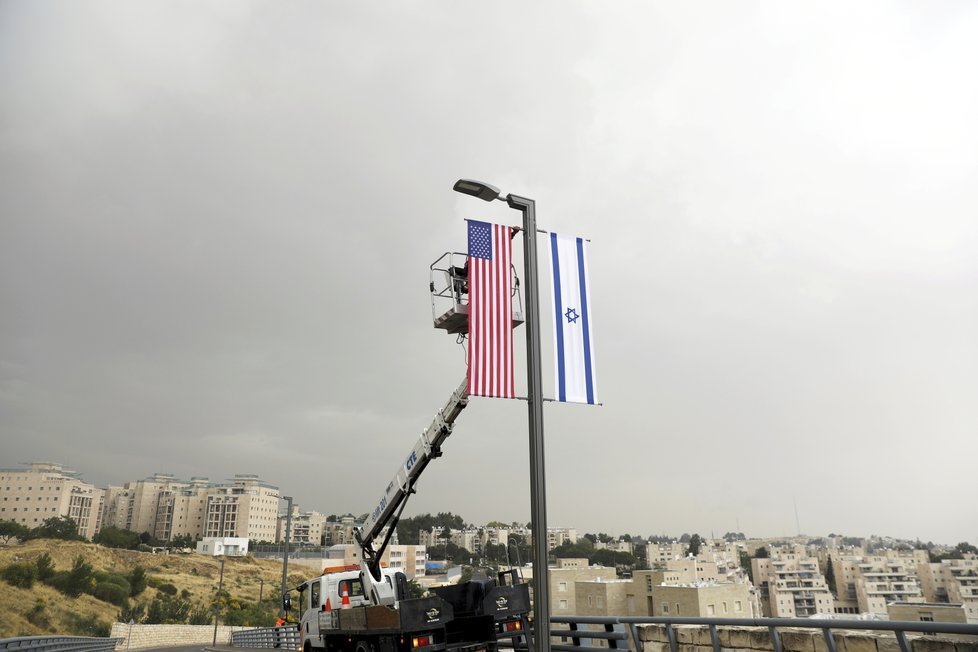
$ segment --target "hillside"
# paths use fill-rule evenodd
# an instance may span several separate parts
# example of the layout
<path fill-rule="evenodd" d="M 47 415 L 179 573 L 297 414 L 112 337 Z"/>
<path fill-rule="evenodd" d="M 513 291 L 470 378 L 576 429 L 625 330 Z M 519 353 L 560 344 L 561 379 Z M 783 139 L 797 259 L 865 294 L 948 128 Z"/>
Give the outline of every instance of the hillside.
<path fill-rule="evenodd" d="M 172 584 L 185 599 L 197 606 L 212 606 L 219 582 L 220 563 L 218 559 L 191 554 L 164 555 L 106 548 L 91 543 L 54 540 L 36 540 L 0 548 L 0 570 L 16 562 L 33 562 L 46 551 L 51 555 L 56 570 L 69 570 L 79 554 L 96 570 L 127 574 L 138 565 L 146 569 L 151 586 L 131 601 L 148 605 L 162 592 L 151 585 Z M 84 633 L 96 624 L 108 624 L 117 620 L 120 607 L 84 594 L 76 598 L 70 598 L 49 586 L 36 581 L 31 589 L 17 588 L 0 579 L 0 638 L 49 634 Z M 246 558 L 226 558 L 223 589 L 239 602 L 256 603 L 264 579 L 263 602 L 270 613 L 276 608 L 281 581 L 281 561 Z M 305 579 L 307 571 L 298 568 L 296 573 L 289 573 L 289 585 L 294 586 Z M 38 599 L 43 600 L 42 618 L 36 618 Z M 35 612 L 34 623 L 28 621 L 28 613 Z M 46 628 L 37 624 L 48 620 Z"/>

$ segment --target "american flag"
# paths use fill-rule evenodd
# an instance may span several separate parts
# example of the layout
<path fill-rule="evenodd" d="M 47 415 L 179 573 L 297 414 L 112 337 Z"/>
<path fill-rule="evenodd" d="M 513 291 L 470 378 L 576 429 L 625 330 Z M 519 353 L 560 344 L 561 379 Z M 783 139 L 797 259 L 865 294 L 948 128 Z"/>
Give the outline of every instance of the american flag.
<path fill-rule="evenodd" d="M 505 226 L 470 220 L 468 226 L 469 335 L 468 350 L 468 394 L 476 396 L 515 398 L 513 361 L 511 264 L 512 254 L 512 228 Z"/>

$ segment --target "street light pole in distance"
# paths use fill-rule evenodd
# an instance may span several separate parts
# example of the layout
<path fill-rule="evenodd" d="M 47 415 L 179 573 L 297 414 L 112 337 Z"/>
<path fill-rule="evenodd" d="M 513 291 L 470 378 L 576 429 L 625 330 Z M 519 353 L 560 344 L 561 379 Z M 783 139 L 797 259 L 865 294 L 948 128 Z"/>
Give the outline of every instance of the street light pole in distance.
<path fill-rule="evenodd" d="M 283 565 L 280 600 L 280 618 L 284 619 L 286 615 L 284 600 L 287 589 L 287 572 L 289 552 L 289 546 L 291 530 L 292 506 L 293 497 L 289 496 L 283 496 L 283 499 L 287 501 L 287 514 L 285 540 L 285 545 L 283 559 Z"/>
<path fill-rule="evenodd" d="M 526 321 L 529 444 L 531 510 L 531 530 L 534 568 L 532 584 L 534 592 L 535 635 L 536 652 L 550 652 L 550 611 L 546 514 L 546 491 L 545 482 L 542 379 L 540 349 L 539 294 L 537 263 L 535 200 L 510 194 L 501 198 L 499 189 L 487 183 L 468 179 L 459 179 L 452 188 L 456 191 L 490 202 L 496 200 L 506 201 L 509 207 L 521 211 L 523 216 L 524 256 L 524 270 L 526 294 Z"/>

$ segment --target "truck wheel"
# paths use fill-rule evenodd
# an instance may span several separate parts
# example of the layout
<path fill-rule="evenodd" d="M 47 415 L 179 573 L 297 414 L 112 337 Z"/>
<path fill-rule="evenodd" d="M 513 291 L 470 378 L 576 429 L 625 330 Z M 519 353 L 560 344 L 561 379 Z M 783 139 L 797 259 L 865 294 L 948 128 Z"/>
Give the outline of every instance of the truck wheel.
<path fill-rule="evenodd" d="M 356 646 L 355 652 L 372 652 L 372 646 L 367 643 L 368 642 L 363 641 L 359 641 Z"/>
<path fill-rule="evenodd" d="M 311 652 L 312 647 L 310 641 L 309 642 L 308 640 L 304 642 L 303 648 L 303 652 Z"/>

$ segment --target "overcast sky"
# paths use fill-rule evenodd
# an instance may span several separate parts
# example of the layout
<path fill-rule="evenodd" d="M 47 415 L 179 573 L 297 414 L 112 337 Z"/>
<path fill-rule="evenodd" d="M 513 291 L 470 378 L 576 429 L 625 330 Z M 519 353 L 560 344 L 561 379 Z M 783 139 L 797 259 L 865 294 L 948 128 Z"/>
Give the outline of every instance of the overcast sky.
<path fill-rule="evenodd" d="M 0 467 L 44 459 L 68 464 L 96 484 L 131 482 L 157 472 L 224 480 L 236 473 L 256 473 L 309 510 L 361 514 L 371 509 L 422 429 L 465 375 L 464 349 L 431 325 L 427 267 L 443 252 L 465 248 L 464 217 L 518 224 L 519 212 L 451 192 L 457 177 L 477 178 L 536 200 L 539 227 L 589 237 L 598 388 L 603 407 L 545 404 L 548 525 L 619 534 L 876 534 L 945 542 L 978 541 L 978 57 L 978 6 L 970 2 L 395 2 L 3 2 L 0 6 Z M 474 398 L 405 513 L 453 511 L 471 522 L 530 520 L 526 402 Z M 517 392 L 526 394 L 524 329 L 517 330 Z M 551 331 L 544 325 L 544 388 L 553 396 Z"/>

